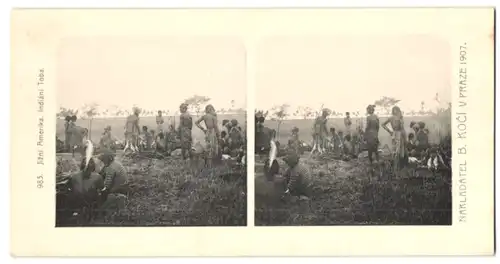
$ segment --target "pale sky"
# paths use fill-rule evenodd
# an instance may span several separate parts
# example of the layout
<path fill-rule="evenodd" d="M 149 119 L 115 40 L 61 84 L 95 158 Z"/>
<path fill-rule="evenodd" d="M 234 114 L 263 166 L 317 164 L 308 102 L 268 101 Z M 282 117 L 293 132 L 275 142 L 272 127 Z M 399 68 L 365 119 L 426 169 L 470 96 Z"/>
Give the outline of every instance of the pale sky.
<path fill-rule="evenodd" d="M 57 94 L 58 106 L 70 108 L 78 108 L 84 104 L 97 103 L 104 109 L 116 105 L 127 110 L 135 105 L 147 109 L 177 110 L 180 104 L 187 98 L 196 94 L 213 98 L 210 102 L 218 109 L 231 107 L 231 100 L 235 100 L 235 108 L 246 107 L 246 52 L 243 44 L 238 38 L 220 37 L 148 37 L 139 36 L 135 37 L 87 37 L 69 38 L 62 41 L 59 49 Z"/>
<path fill-rule="evenodd" d="M 257 51 L 256 107 L 260 109 L 269 109 L 278 104 L 288 103 L 293 107 L 303 105 L 319 109 L 322 103 L 327 107 L 335 111 L 359 111 L 364 114 L 366 106 L 383 96 L 389 96 L 402 100 L 398 105 L 404 110 L 419 110 L 421 101 L 426 101 L 429 107 L 434 104 L 433 99 L 438 92 L 441 101 L 451 102 L 451 55 L 448 43 L 431 36 L 395 36 L 339 35 L 337 36 L 306 36 L 276 37 L 268 38 L 260 42 Z"/>

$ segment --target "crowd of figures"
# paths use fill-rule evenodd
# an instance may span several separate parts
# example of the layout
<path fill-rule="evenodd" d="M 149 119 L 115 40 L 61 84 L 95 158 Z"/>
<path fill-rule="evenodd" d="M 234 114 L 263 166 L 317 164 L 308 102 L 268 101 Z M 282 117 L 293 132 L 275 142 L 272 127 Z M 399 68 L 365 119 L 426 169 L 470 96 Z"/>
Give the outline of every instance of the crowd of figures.
<path fill-rule="evenodd" d="M 402 112 L 398 106 L 392 107 L 391 116 L 381 123 L 379 118 L 375 113 L 375 105 L 369 105 L 366 109 L 366 118 L 352 129 L 353 123 L 348 111 L 344 119 L 345 131 L 337 131 L 332 127 L 328 128 L 328 118 L 331 112 L 327 109 L 322 110 L 321 115 L 313 121 L 312 130 L 313 143 L 311 147 L 299 138 L 299 128 L 295 127 L 291 130 L 291 135 L 286 145 L 282 146 L 276 139 L 276 130 L 264 127 L 265 115 L 261 112 L 256 112 L 256 154 L 268 154 L 264 167 L 266 176 L 271 181 L 279 172 L 279 166 L 276 158 L 281 156 L 288 167 L 284 175 L 285 181 L 287 187 L 285 193 L 308 198 L 308 191 L 311 177 L 308 167 L 300 162 L 305 151 L 310 151 L 309 159 L 315 154 L 331 154 L 345 161 L 359 158 L 361 152 L 366 151 L 371 168 L 381 165 L 380 155 L 382 151 L 379 136 L 381 126 L 389 134 L 392 140 L 392 148 L 388 147 L 390 153 L 392 172 L 395 176 L 403 169 L 410 166 L 424 168 L 432 171 L 443 170 L 451 170 L 451 135 L 449 134 L 440 139 L 439 144 L 431 144 L 429 140 L 429 131 L 426 127 L 425 122 L 410 121 L 409 125 L 412 130 L 407 132 L 405 128 L 405 122 Z"/>
<path fill-rule="evenodd" d="M 177 129 L 171 124 L 167 130 L 163 130 L 164 119 L 160 111 L 156 117 L 157 133 L 146 126 L 140 127 L 140 111 L 137 107 L 133 109 L 133 114 L 126 118 L 124 128 L 125 141 L 121 142 L 112 133 L 111 126 L 106 126 L 97 145 L 88 138 L 89 130 L 76 125 L 76 116 L 65 117 L 65 138 L 63 142 L 56 138 L 59 152 L 70 152 L 75 159 L 75 153 L 81 153 L 80 171 L 60 178 L 57 184 L 58 191 L 57 208 L 71 208 L 73 213 L 80 209 L 95 213 L 96 206 L 104 212 L 114 208 L 119 208 L 128 199 L 129 191 L 127 170 L 116 158 L 118 149 L 122 149 L 124 156 L 136 157 L 142 153 L 154 153 L 161 157 L 166 158 L 175 150 L 180 149 L 182 157 L 185 161 L 197 161 L 202 157 L 205 168 L 211 168 L 223 159 L 231 159 L 241 166 L 245 164 L 246 138 L 237 120 L 223 120 L 221 129 L 213 105 L 207 105 L 204 114 L 195 121 L 187 111 L 188 105 L 184 103 L 180 105 L 180 121 Z M 193 124 L 205 133 L 205 140 L 193 143 Z M 61 217 L 69 212 L 59 212 Z M 88 214 L 84 217 L 93 217 Z"/>

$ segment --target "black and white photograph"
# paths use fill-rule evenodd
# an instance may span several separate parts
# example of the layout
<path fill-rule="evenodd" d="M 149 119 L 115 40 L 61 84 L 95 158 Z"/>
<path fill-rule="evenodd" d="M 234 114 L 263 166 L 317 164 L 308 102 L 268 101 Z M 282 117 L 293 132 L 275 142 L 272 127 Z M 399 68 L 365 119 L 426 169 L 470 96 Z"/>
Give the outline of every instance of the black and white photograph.
<path fill-rule="evenodd" d="M 63 38 L 57 54 L 57 83 L 56 162 L 56 226 L 246 226 L 246 66 L 244 45 L 236 38 L 222 37 L 142 37 L 90 37 Z"/>
<path fill-rule="evenodd" d="M 261 42 L 257 50 L 255 130 L 255 224 L 272 226 L 293 225 L 452 225 L 451 174 L 451 53 L 447 42 L 431 36 L 414 35 L 400 36 L 338 35 L 340 36 L 271 37 Z"/>
<path fill-rule="evenodd" d="M 495 252 L 494 214 L 495 155 L 494 74 L 495 8 L 274 8 L 38 9 L 13 9 L 11 19 L 10 199 L 11 255 L 19 257 L 233 257 L 244 256 L 279 257 L 488 255 Z"/>

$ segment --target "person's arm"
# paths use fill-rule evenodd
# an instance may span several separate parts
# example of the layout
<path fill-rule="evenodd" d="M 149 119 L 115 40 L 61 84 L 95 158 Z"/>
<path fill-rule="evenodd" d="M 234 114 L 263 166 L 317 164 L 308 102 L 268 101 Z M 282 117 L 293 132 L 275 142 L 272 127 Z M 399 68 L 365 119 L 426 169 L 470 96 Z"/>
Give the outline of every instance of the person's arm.
<path fill-rule="evenodd" d="M 110 190 L 113 181 L 114 175 L 114 174 L 112 171 L 111 172 L 109 167 L 104 169 L 102 174 L 104 179 L 104 190 Z"/>
<path fill-rule="evenodd" d="M 136 128 L 139 133 L 140 133 L 139 118 L 137 118 L 134 123 Z"/>
<path fill-rule="evenodd" d="M 383 129 L 387 131 L 390 135 L 393 135 L 393 131 L 390 130 L 387 126 L 387 124 L 391 122 L 391 120 L 393 119 L 389 118 L 383 123 L 381 124 L 383 125 L 381 125 Z"/>
<path fill-rule="evenodd" d="M 205 133 L 207 132 L 206 129 L 201 126 L 201 122 L 204 121 L 205 117 L 206 116 L 201 116 L 195 123 L 196 126 Z"/>
<path fill-rule="evenodd" d="M 218 125 L 218 120 L 216 116 L 214 116 L 214 126 L 217 137 L 218 138 L 220 138 L 220 131 Z"/>

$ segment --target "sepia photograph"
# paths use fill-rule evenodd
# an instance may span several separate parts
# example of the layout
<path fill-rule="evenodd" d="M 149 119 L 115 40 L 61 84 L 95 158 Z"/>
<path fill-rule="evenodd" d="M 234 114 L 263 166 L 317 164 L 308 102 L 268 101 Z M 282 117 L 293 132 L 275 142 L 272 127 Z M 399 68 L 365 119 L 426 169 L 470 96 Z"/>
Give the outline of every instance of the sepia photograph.
<path fill-rule="evenodd" d="M 94 37 L 63 38 L 57 52 L 57 72 L 56 173 L 56 226 L 246 226 L 246 102 L 245 53 L 244 46 L 235 38 L 212 37 Z"/>
<path fill-rule="evenodd" d="M 448 43 L 432 36 L 418 35 L 395 36 L 387 35 L 340 35 L 336 36 L 285 37 L 270 37 L 260 43 L 257 53 L 255 132 L 255 225 L 452 225 L 451 172 L 451 53 Z"/>
<path fill-rule="evenodd" d="M 274 257 L 445 255 L 490 255 L 494 253 L 494 114 L 494 8 L 394 8 L 144 9 L 16 9 L 11 12 L 10 204 L 11 254 L 18 257 L 222 257 L 251 256 Z"/>

